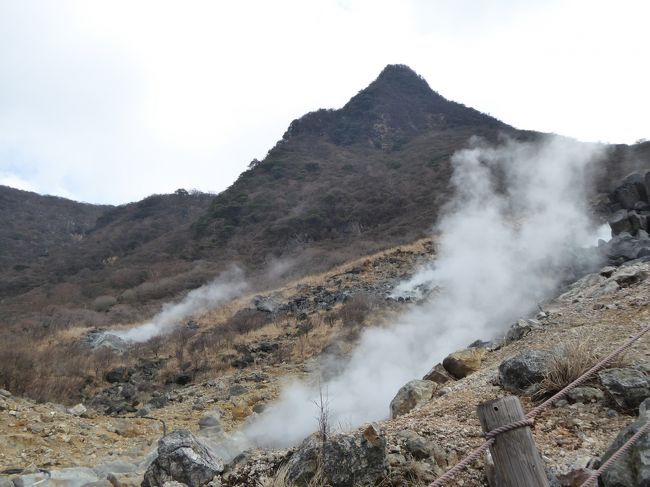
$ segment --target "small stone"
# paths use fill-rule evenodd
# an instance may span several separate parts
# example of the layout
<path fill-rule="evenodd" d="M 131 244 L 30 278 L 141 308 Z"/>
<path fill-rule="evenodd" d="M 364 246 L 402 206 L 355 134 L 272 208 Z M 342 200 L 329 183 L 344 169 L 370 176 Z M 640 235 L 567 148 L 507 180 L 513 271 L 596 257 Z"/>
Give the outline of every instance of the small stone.
<path fill-rule="evenodd" d="M 200 429 L 211 427 L 212 428 L 217 427 L 221 427 L 220 414 L 213 413 L 205 415 L 199 420 L 198 424 Z"/>
<path fill-rule="evenodd" d="M 534 329 L 539 327 L 541 325 L 538 321 L 530 319 L 520 319 L 511 326 L 506 335 L 505 339 L 507 344 L 508 343 L 520 340 Z"/>
<path fill-rule="evenodd" d="M 253 407 L 253 412 L 258 413 L 256 414 L 261 414 L 266 408 L 267 407 L 265 403 L 259 402 L 260 403 L 256 403 Z"/>
<path fill-rule="evenodd" d="M 592 387 L 588 387 L 585 386 L 581 387 L 577 387 L 571 391 L 567 394 L 567 398 L 571 401 L 575 403 L 579 403 L 586 404 L 604 400 L 604 393 L 599 389 Z"/>
<path fill-rule="evenodd" d="M 68 409 L 68 413 L 74 416 L 80 416 L 84 415 L 87 411 L 87 408 L 82 404 L 78 404 L 73 407 Z"/>
<path fill-rule="evenodd" d="M 230 396 L 236 396 L 241 395 L 247 392 L 246 388 L 240 384 L 234 384 L 229 388 L 229 392 Z"/>

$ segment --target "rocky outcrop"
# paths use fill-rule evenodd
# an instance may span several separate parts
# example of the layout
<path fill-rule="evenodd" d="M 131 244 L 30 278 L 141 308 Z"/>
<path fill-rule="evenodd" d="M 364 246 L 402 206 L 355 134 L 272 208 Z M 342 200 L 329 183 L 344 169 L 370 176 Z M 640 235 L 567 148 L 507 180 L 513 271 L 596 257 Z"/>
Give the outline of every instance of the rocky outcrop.
<path fill-rule="evenodd" d="M 650 255 L 650 239 L 645 231 L 639 232 L 637 236 L 633 236 L 626 232 L 618 234 L 603 246 L 604 252 L 610 264 L 619 265 L 629 260 L 632 260 Z"/>
<path fill-rule="evenodd" d="M 442 364 L 446 371 L 452 376 L 457 379 L 461 379 L 479 370 L 483 357 L 485 356 L 486 350 L 482 348 L 469 348 L 455 352 L 449 355 L 443 360 Z"/>
<path fill-rule="evenodd" d="M 386 476 L 388 466 L 386 456 L 386 441 L 384 436 L 375 425 L 370 425 L 362 433 L 330 435 L 324 442 L 320 434 L 313 434 L 304 441 L 288 462 L 288 480 L 300 486 L 308 485 L 315 475 L 322 475 L 327 482 L 333 487 L 353 487 L 374 486 Z"/>
<path fill-rule="evenodd" d="M 502 362 L 499 367 L 499 376 L 500 382 L 503 388 L 512 392 L 524 392 L 533 385 L 542 381 L 547 368 L 547 364 L 551 354 L 545 351 L 533 350 L 529 350 L 521 353 Z"/>
<path fill-rule="evenodd" d="M 416 407 L 430 400 L 438 384 L 428 380 L 413 380 L 402 386 L 390 404 L 390 413 L 392 419 L 407 413 Z"/>
<path fill-rule="evenodd" d="M 646 398 L 650 397 L 650 379 L 642 372 L 638 370 L 629 368 L 614 368 L 601 371 L 598 375 L 601 382 L 609 394 L 616 402 L 618 406 L 624 409 L 636 409 Z"/>
<path fill-rule="evenodd" d="M 609 221 L 613 238 L 602 247 L 606 256 L 611 263 L 618 265 L 626 261 L 650 255 L 650 239 L 648 235 L 650 231 L 650 172 L 643 174 L 636 173 L 629 176 L 610 194 L 611 208 L 614 212 Z"/>
<path fill-rule="evenodd" d="M 197 487 L 207 483 L 224 470 L 223 462 L 209 451 L 207 447 L 186 430 L 176 430 L 160 440 L 158 446 L 158 455 L 146 471 L 142 487 L 158 487 L 169 481 L 175 481 L 183 483 L 190 487 Z"/>

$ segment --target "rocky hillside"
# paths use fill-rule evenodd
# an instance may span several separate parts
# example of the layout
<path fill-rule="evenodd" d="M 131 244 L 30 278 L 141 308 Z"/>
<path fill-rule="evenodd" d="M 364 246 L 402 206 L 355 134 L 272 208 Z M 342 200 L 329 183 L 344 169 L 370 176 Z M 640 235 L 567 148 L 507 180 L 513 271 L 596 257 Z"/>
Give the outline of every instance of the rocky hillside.
<path fill-rule="evenodd" d="M 478 403 L 511 394 L 518 395 L 527 411 L 650 323 L 650 264 L 648 231 L 632 223 L 599 249 L 609 264 L 567 286 L 557 297 L 546 302 L 535 316 L 524 316 L 497 336 L 479 336 L 465 349 L 452 352 L 422 377 L 415 377 L 398 390 L 386 413 L 386 420 L 346 432 L 331 431 L 324 440 L 317 432 L 295 448 L 247 451 L 231 460 L 220 458 L 218 446 L 276 400 L 285 377 L 308 379 L 325 361 L 344 364 L 362 328 L 384 322 L 436 292 L 423 287 L 411 296 L 395 295 L 395 287 L 423 264 L 435 259 L 435 246 L 428 239 L 367 257 L 275 290 L 235 300 L 222 310 L 209 313 L 188 324 L 187 352 L 217 329 L 222 342 L 208 342 L 214 358 L 204 348 L 188 359 L 214 360 L 207 369 L 195 368 L 178 375 L 177 361 L 183 362 L 172 349 L 139 347 L 134 355 L 123 354 L 123 366 L 98 371 L 93 391 L 83 399 L 84 405 L 65 407 L 50 403 L 38 404 L 0 390 L 0 436 L 5 446 L 0 453 L 0 467 L 26 471 L 5 476 L 16 486 L 45 477 L 36 467 L 47 469 L 60 485 L 79 486 L 98 481 L 104 485 L 161 485 L 171 480 L 188 485 L 251 486 L 329 485 L 335 487 L 370 485 L 425 486 L 483 441 L 475 408 Z M 647 336 L 618 360 L 537 418 L 534 436 L 552 485 L 575 486 L 648 418 L 650 390 L 650 362 Z M 641 486 L 650 479 L 643 465 L 649 440 L 645 438 L 604 477 L 604 486 Z M 627 217 L 634 223 L 650 206 L 636 175 L 611 194 L 610 208 L 635 207 Z M 461 474 L 451 485 L 495 485 L 488 458 Z M 260 316 L 257 326 L 229 341 L 226 335 L 242 313 Z M 320 429 L 315 405 L 314 431 Z M 161 420 L 169 434 L 155 444 L 163 435 Z M 621 219 L 619 215 L 611 220 L 614 227 Z"/>
<path fill-rule="evenodd" d="M 0 297 L 4 297 L 19 294 L 39 284 L 42 278 L 40 268 L 56 254 L 60 253 L 71 252 L 84 237 L 94 226 L 99 216 L 108 211 L 111 207 L 81 203 L 62 198 L 50 196 L 43 196 L 30 192 L 18 190 L 0 185 L 0 245 L 2 249 L 0 256 Z"/>

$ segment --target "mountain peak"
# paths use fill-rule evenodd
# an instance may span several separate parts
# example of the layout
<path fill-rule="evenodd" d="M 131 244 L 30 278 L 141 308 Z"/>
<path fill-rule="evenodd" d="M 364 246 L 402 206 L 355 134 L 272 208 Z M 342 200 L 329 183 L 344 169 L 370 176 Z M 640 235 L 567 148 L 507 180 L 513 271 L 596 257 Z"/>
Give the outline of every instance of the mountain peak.
<path fill-rule="evenodd" d="M 344 107 L 338 110 L 320 110 L 308 114 L 292 123 L 283 140 L 303 134 L 325 136 L 338 145 L 348 145 L 358 143 L 368 143 L 377 148 L 384 150 L 391 150 L 402 145 L 412 137 L 430 131 L 438 131 L 458 127 L 478 127 L 493 126 L 507 127 L 503 123 L 487 115 L 465 106 L 446 99 L 430 88 L 427 82 L 411 68 L 402 64 L 392 64 L 386 66 L 375 80 L 351 99 Z"/>
<path fill-rule="evenodd" d="M 434 93 L 423 78 L 407 65 L 399 64 L 392 64 L 385 67 L 373 83 L 385 86 L 394 89 L 403 90 L 408 87 L 412 89 L 416 88 L 428 94 Z"/>

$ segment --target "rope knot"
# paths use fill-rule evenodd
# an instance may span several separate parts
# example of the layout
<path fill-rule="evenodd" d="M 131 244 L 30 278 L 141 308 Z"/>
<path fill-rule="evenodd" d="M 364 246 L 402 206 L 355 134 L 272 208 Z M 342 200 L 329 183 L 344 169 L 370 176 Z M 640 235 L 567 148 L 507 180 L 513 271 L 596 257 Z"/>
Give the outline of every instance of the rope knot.
<path fill-rule="evenodd" d="M 484 434 L 484 437 L 488 440 L 496 438 L 500 434 L 520 428 L 525 427 L 532 427 L 534 424 L 534 420 L 530 418 L 520 420 L 512 423 L 498 427 Z"/>

